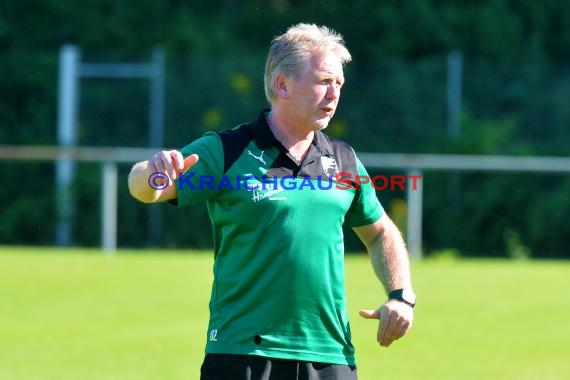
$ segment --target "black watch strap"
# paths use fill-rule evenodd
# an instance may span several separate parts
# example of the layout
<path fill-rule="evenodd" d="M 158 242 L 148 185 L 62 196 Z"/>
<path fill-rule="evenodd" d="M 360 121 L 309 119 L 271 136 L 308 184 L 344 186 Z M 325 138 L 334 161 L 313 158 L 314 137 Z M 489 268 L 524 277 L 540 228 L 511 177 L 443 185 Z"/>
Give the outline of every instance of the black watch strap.
<path fill-rule="evenodd" d="M 416 303 L 416 298 L 415 294 L 411 290 L 403 288 L 402 289 L 398 289 L 391 291 L 388 295 L 389 299 L 394 299 L 404 303 L 414 308 Z"/>

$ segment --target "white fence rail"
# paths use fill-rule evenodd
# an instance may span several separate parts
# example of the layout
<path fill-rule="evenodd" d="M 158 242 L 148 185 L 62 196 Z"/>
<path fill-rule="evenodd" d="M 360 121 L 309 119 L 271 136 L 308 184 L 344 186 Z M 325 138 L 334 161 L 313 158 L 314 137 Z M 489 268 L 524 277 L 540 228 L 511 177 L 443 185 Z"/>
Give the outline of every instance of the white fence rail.
<path fill-rule="evenodd" d="M 101 204 L 102 219 L 101 226 L 101 236 L 102 248 L 109 253 L 115 252 L 117 244 L 116 236 L 117 228 L 117 163 L 134 163 L 150 157 L 157 150 L 146 148 L 127 148 L 115 147 L 111 148 L 95 147 L 67 148 L 48 146 L 0 146 L 0 161 L 42 161 L 65 162 L 77 161 L 101 163 L 102 171 Z M 549 173 L 570 173 L 570 157 L 491 156 L 458 155 L 358 153 L 359 157 L 367 168 L 384 169 L 405 169 L 408 175 L 421 176 L 423 170 L 468 171 L 499 171 Z M 415 189 L 406 185 L 408 210 L 407 240 L 408 248 L 412 257 L 422 257 L 422 220 L 423 178 L 417 180 Z"/>

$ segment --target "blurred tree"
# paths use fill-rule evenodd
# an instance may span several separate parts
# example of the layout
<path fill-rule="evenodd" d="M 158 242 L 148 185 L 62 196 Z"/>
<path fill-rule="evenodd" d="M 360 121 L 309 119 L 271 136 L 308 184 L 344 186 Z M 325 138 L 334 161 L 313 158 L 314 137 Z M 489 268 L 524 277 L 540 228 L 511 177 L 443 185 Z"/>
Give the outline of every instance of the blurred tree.
<path fill-rule="evenodd" d="M 295 22 L 312 22 L 329 25 L 343 34 L 355 59 L 346 69 L 347 85 L 331 133 L 344 138 L 359 151 L 569 155 L 570 95 L 570 8 L 565 0 L 493 0 L 462 2 L 447 0 L 399 1 L 233 0 L 191 2 L 176 0 L 157 1 L 93 0 L 74 2 L 59 0 L 5 0 L 0 3 L 0 116 L 0 144 L 56 144 L 58 51 L 65 42 L 79 45 L 86 61 L 147 61 L 152 48 L 161 44 L 167 51 L 167 76 L 166 146 L 178 148 L 211 129 L 226 128 L 251 119 L 266 104 L 262 88 L 264 60 L 269 40 Z M 456 209 L 445 208 L 446 191 L 447 173 L 430 173 L 426 178 L 425 209 L 425 242 L 427 248 L 455 247 L 469 254 L 507 255 L 515 243 L 538 257 L 567 255 L 569 179 L 561 176 L 516 177 L 475 173 L 461 175 L 462 200 Z M 98 80 L 82 82 L 80 137 L 82 145 L 146 145 L 148 90 L 146 81 L 119 82 Z M 2 162 L 3 178 L 9 179 L 0 190 L 0 196 L 11 201 L 4 205 L 0 225 L 0 241 L 5 244 L 50 244 L 54 229 L 43 220 L 53 220 L 53 166 L 43 163 L 13 164 Z M 445 133 L 445 57 L 452 48 L 464 54 L 464 104 L 460 139 L 450 142 Z M 98 213 L 99 170 L 91 165 L 81 165 L 75 188 L 81 206 L 75 244 L 98 245 Z M 204 207 L 189 210 L 200 222 L 188 229 L 186 215 L 166 206 L 163 214 L 174 221 L 164 235 L 165 246 L 209 246 L 211 236 Z M 146 207 L 132 202 L 121 182 L 119 243 L 130 246 L 146 245 Z M 385 205 L 395 204 L 402 194 L 379 194 Z M 352 237 L 347 241 L 348 249 L 361 249 Z M 23 175 L 27 180 L 26 190 L 16 185 Z M 120 168 L 123 176 L 129 171 L 127 166 Z"/>

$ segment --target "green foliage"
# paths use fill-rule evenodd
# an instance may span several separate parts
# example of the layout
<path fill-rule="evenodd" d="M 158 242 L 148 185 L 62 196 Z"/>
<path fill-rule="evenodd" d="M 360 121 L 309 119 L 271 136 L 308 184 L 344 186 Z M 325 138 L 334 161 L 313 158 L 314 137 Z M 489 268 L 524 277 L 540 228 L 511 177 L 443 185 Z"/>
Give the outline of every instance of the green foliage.
<path fill-rule="evenodd" d="M 351 143 L 357 151 L 569 156 L 570 126 L 570 71 L 567 66 L 570 56 L 570 12 L 565 1 L 497 0 L 474 2 L 435 1 L 371 1 L 229 0 L 205 2 L 92 0 L 73 2 L 59 0 L 5 1 L 0 4 L 0 87 L 0 144 L 56 144 L 58 52 L 63 43 L 78 44 L 86 62 L 147 61 L 156 45 L 166 50 L 166 148 L 180 148 L 209 130 L 218 130 L 251 120 L 265 104 L 262 73 L 269 40 L 295 22 L 314 22 L 329 25 L 343 34 L 354 58 L 346 68 L 347 85 L 330 133 Z M 567 248 L 570 182 L 567 176 L 548 176 L 425 172 L 424 205 L 424 239 L 426 251 L 449 247 L 471 255 L 509 256 L 515 252 L 512 236 L 535 257 L 569 257 Z M 79 144 L 85 146 L 148 146 L 148 83 L 144 80 L 123 81 L 92 79 L 81 81 Z M 4 205 L 0 222 L 0 242 L 14 244 L 49 244 L 53 241 L 55 213 L 52 164 L 4 162 L 0 162 L 4 183 L 0 196 L 11 201 Z M 119 245 L 137 247 L 152 245 L 148 217 L 163 219 L 161 246 L 210 247 L 211 231 L 204 206 L 181 211 L 163 204 L 157 214 L 129 198 L 125 181 L 119 181 Z M 73 244 L 90 246 L 99 244 L 100 169 L 96 165 L 80 164 L 74 187 L 77 202 Z M 463 53 L 463 99 L 459 138 L 451 139 L 446 132 L 446 61 L 451 49 Z M 378 195 L 389 212 L 406 194 L 384 191 Z M 361 249 L 361 245 L 352 234 L 347 234 L 347 249 Z M 121 179 L 127 178 L 128 164 L 120 168 Z"/>

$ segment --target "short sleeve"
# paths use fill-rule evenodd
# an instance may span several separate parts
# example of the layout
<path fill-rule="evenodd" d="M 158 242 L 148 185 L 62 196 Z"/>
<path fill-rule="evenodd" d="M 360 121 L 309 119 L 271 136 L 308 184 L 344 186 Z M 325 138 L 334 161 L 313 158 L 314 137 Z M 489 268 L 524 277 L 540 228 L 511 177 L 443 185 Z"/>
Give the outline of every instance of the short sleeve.
<path fill-rule="evenodd" d="M 377 197 L 375 190 L 370 182 L 361 185 L 357 190 L 354 198 L 345 218 L 345 225 L 349 227 L 356 227 L 371 224 L 375 222 L 384 214 L 384 210 Z M 365 168 L 358 158 L 356 158 L 358 175 L 369 177 L 369 175 Z"/>
<path fill-rule="evenodd" d="M 224 159 L 223 146 L 220 138 L 218 134 L 214 132 L 208 132 L 208 133 L 181 149 L 182 156 L 186 157 L 192 154 L 197 154 L 199 158 L 198 162 L 186 172 L 179 176 L 175 182 L 177 189 L 177 198 L 173 203 L 180 206 L 196 204 L 214 197 L 219 193 L 218 186 L 220 180 L 223 175 L 223 165 Z"/>

